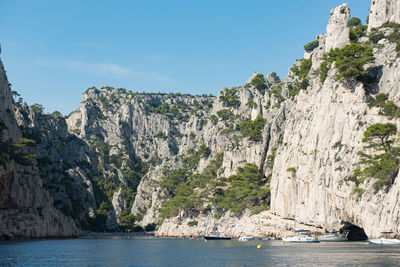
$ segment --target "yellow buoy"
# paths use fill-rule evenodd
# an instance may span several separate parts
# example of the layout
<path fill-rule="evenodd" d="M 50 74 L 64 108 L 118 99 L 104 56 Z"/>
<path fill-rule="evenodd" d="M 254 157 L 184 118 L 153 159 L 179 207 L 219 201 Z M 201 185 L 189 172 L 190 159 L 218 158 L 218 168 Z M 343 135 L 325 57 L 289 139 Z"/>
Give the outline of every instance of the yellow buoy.
<path fill-rule="evenodd" d="M 261 249 L 263 247 L 261 245 L 257 245 L 257 249 Z"/>

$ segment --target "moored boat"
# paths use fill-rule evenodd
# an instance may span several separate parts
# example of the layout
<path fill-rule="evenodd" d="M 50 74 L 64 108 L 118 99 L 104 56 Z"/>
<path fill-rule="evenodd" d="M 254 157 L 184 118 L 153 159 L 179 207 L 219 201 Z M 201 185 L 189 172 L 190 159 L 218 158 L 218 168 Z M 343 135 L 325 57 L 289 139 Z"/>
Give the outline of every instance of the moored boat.
<path fill-rule="evenodd" d="M 216 235 L 203 235 L 204 239 L 207 240 L 230 240 L 231 238 L 232 237 L 228 237 Z"/>
<path fill-rule="evenodd" d="M 283 243 L 319 243 L 320 241 L 316 238 L 312 236 L 304 235 L 293 235 L 295 236 L 291 236 L 282 238 Z"/>
<path fill-rule="evenodd" d="M 214 206 L 215 204 L 213 200 L 213 204 L 211 208 L 211 211 L 208 216 L 207 221 L 205 228 L 203 237 L 206 241 L 209 240 L 229 240 L 233 238 L 229 236 L 220 236 L 218 232 L 219 231 L 214 231 L 215 234 L 211 234 L 207 235 L 207 229 L 211 215 L 212 213 L 213 215 L 213 223 L 215 223 L 215 215 L 213 211 L 214 210 Z"/>
<path fill-rule="evenodd" d="M 241 241 L 250 241 L 254 239 L 254 237 L 246 236 L 242 236 L 241 238 L 240 236 L 238 240 Z"/>
<path fill-rule="evenodd" d="M 372 239 L 366 240 L 370 243 L 368 244 L 381 245 L 400 245 L 400 240 L 398 239 L 384 238 L 381 238 L 377 239 Z"/>
<path fill-rule="evenodd" d="M 339 235 L 336 233 L 328 233 L 324 235 L 318 237 L 318 240 L 321 242 L 341 242 L 348 241 L 347 238 L 347 237 Z"/>

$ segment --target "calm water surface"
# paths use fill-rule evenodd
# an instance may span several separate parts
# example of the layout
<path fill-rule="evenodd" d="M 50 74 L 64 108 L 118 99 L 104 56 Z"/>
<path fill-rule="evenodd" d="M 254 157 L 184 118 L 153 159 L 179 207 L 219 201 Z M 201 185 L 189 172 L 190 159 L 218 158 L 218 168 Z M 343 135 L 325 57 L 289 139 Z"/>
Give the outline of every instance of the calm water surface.
<path fill-rule="evenodd" d="M 180 240 L 149 238 L 130 238 L 113 237 L 109 238 L 58 240 L 34 241 L 0 241 L 0 266 L 269 266 L 273 265 L 292 266 L 400 266 L 400 246 L 387 247 L 370 245 L 364 242 L 329 243 L 309 244 L 288 244 L 282 245 L 280 241 L 253 241 L 249 242 L 227 241 Z M 262 249 L 255 249 L 258 244 L 262 245 Z"/>

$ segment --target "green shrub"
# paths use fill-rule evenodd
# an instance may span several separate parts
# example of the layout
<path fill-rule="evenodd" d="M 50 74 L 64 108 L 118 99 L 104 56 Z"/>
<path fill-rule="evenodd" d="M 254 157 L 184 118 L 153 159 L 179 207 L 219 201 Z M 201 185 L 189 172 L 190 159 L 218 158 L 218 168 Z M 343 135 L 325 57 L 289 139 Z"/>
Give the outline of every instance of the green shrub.
<path fill-rule="evenodd" d="M 96 214 L 94 218 L 88 218 L 89 229 L 92 231 L 101 232 L 105 231 L 106 229 L 106 223 L 108 216 L 109 213 L 111 209 L 111 203 L 108 201 L 102 201 L 100 205 L 96 212 Z"/>
<path fill-rule="evenodd" d="M 33 147 L 37 145 L 35 141 L 30 139 L 24 138 L 19 138 L 16 144 L 14 144 L 14 147 L 17 148 L 29 147 Z"/>
<path fill-rule="evenodd" d="M 246 104 L 246 106 L 250 107 L 251 108 L 256 108 L 257 106 L 257 104 L 255 103 L 253 98 L 251 98 L 251 100 L 250 98 Z"/>
<path fill-rule="evenodd" d="M 270 96 L 274 96 L 277 100 L 279 104 L 280 103 L 284 101 L 286 99 L 282 96 L 281 92 L 282 94 L 282 88 L 278 86 L 275 86 L 271 88 L 272 89 L 268 91 L 270 95 Z"/>
<path fill-rule="evenodd" d="M 191 227 L 197 226 L 198 225 L 198 221 L 190 221 L 189 223 L 188 221 L 188 226 Z"/>
<path fill-rule="evenodd" d="M 62 121 L 64 118 L 60 112 L 59 111 L 55 111 L 50 114 L 51 116 L 52 117 L 57 120 Z"/>
<path fill-rule="evenodd" d="M 310 59 L 303 59 L 301 62 L 299 67 L 295 66 L 294 66 L 290 69 L 295 75 L 299 77 L 299 79 L 296 79 L 296 83 L 291 85 L 289 85 L 289 94 L 292 98 L 297 95 L 300 91 L 301 89 L 306 90 L 309 84 L 309 80 L 306 77 L 309 73 L 311 69 L 312 65 L 312 60 Z"/>
<path fill-rule="evenodd" d="M 310 53 L 311 52 L 316 48 L 319 46 L 319 41 L 317 40 L 315 40 L 309 43 L 304 46 L 304 50 Z"/>
<path fill-rule="evenodd" d="M 327 61 L 323 61 L 320 66 L 319 71 L 320 80 L 322 84 L 323 84 L 326 79 L 328 75 L 328 70 L 329 72 L 330 66 L 327 64 L 329 64 Z"/>
<path fill-rule="evenodd" d="M 247 163 L 245 166 L 238 168 L 237 174 L 231 176 L 227 179 L 229 186 L 225 189 L 217 194 L 215 198 L 216 199 L 217 207 L 224 210 L 229 210 L 236 213 L 241 213 L 244 209 L 257 207 L 265 210 L 269 208 L 270 198 L 270 191 L 268 182 L 263 181 L 261 173 L 256 165 Z"/>
<path fill-rule="evenodd" d="M 208 147 L 203 143 L 202 143 L 199 148 L 197 153 L 201 156 L 200 157 L 204 158 L 208 158 L 209 157 L 211 153 L 211 149 Z"/>
<path fill-rule="evenodd" d="M 238 88 L 237 87 L 233 87 L 229 89 L 228 88 L 224 88 L 221 92 L 219 98 L 220 101 L 223 102 L 224 106 L 229 107 L 236 107 L 240 106 L 240 101 L 237 95 L 236 94 L 238 90 Z"/>
<path fill-rule="evenodd" d="M 265 106 L 265 109 L 269 109 L 271 106 L 271 101 L 269 98 Z"/>
<path fill-rule="evenodd" d="M 166 140 L 168 138 L 166 134 L 164 132 L 160 131 L 153 137 L 162 139 Z"/>
<path fill-rule="evenodd" d="M 294 85 L 289 85 L 289 95 L 292 97 L 296 96 L 300 91 L 300 87 L 296 84 Z"/>
<path fill-rule="evenodd" d="M 211 122 L 215 125 L 218 121 L 218 117 L 214 115 L 211 115 L 210 118 Z"/>
<path fill-rule="evenodd" d="M 368 37 L 369 37 L 370 42 L 374 43 L 372 44 L 377 44 L 380 40 L 385 38 L 385 36 L 382 32 L 377 30 L 378 29 L 372 29 Z"/>
<path fill-rule="evenodd" d="M 389 100 L 388 102 L 388 94 L 384 94 L 380 93 L 382 94 L 378 94 L 375 98 L 371 97 L 368 100 L 368 106 L 371 107 L 379 107 L 380 109 L 380 114 L 392 118 L 396 118 L 400 117 L 400 108 L 396 105 L 395 105 L 393 101 Z"/>
<path fill-rule="evenodd" d="M 295 66 L 291 68 L 291 71 L 297 76 L 301 79 L 304 79 L 308 74 L 311 69 L 312 65 L 312 60 L 310 59 L 303 59 L 301 62 L 299 67 Z"/>
<path fill-rule="evenodd" d="M 356 17 L 354 17 L 350 19 L 349 24 L 349 25 L 351 28 L 356 27 L 362 25 L 362 23 L 360 19 Z"/>
<path fill-rule="evenodd" d="M 264 94 L 267 87 L 264 77 L 264 75 L 259 73 L 251 80 L 250 84 L 256 87 L 257 90 L 261 92 L 260 93 Z"/>
<path fill-rule="evenodd" d="M 336 76 L 337 80 L 341 79 L 343 80 L 354 79 L 358 79 L 367 74 L 368 72 L 364 70 L 363 66 L 367 63 L 372 62 L 376 59 L 373 57 L 372 48 L 367 45 L 363 45 L 355 43 L 346 45 L 343 49 L 335 48 L 337 49 L 332 49 L 324 55 L 324 59 L 330 62 L 334 62 L 335 66 L 338 70 L 338 74 Z"/>
<path fill-rule="evenodd" d="M 257 141 L 261 141 L 262 137 L 262 132 L 264 128 L 266 121 L 263 117 L 259 114 L 254 120 L 248 119 L 240 123 L 239 122 L 238 128 L 243 137 L 249 137 L 250 140 L 257 142 Z"/>
<path fill-rule="evenodd" d="M 176 170 L 164 169 L 163 172 L 163 178 L 160 184 L 162 188 L 167 190 L 169 199 L 162 202 L 162 207 L 160 210 L 160 214 L 161 218 L 173 217 L 178 215 L 180 211 L 197 211 L 202 210 L 203 204 L 207 197 L 198 193 L 201 192 L 193 189 L 200 188 L 204 188 L 215 179 L 218 177 L 218 171 L 222 165 L 224 153 L 218 153 L 215 159 L 210 161 L 209 165 L 199 174 L 194 174 L 189 170 L 181 168 Z"/>
<path fill-rule="evenodd" d="M 232 115 L 233 115 L 232 111 L 228 109 L 224 109 L 217 111 L 217 115 L 224 121 L 230 119 L 232 119 Z"/>
<path fill-rule="evenodd" d="M 135 224 L 136 219 L 134 215 L 130 213 L 130 212 L 128 209 L 121 213 L 119 220 L 119 225 L 122 231 L 133 231 Z"/>
<path fill-rule="evenodd" d="M 384 38 L 385 38 L 392 43 L 395 43 L 396 45 L 397 56 L 400 56 L 400 24 L 395 23 L 391 22 L 387 22 L 377 29 L 375 28 L 371 29 L 371 31 L 369 37 L 370 41 L 374 44 L 375 44 L 380 40 Z M 384 35 L 382 31 L 379 30 L 383 28 L 390 28 L 394 31 L 393 32 L 387 36 Z"/>
<path fill-rule="evenodd" d="M 36 103 L 30 106 L 30 107 L 34 112 L 35 113 L 38 115 L 42 115 L 44 110 L 44 107 L 40 104 Z"/>
<path fill-rule="evenodd" d="M 360 38 L 366 35 L 367 31 L 367 26 L 365 25 L 360 25 L 358 26 L 352 27 L 350 31 L 349 37 L 352 42 L 355 42 Z"/>
<path fill-rule="evenodd" d="M 99 98 L 100 101 L 102 106 L 103 106 L 104 109 L 106 109 L 112 106 L 110 104 L 109 102 L 105 96 L 104 95 L 100 95 Z"/>

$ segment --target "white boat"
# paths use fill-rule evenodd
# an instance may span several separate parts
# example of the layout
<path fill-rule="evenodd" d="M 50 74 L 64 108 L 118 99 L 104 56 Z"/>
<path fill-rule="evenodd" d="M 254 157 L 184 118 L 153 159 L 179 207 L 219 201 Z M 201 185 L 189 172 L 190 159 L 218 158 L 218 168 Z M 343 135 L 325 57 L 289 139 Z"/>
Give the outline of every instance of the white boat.
<path fill-rule="evenodd" d="M 207 234 L 207 229 L 210 219 L 212 213 L 213 215 L 213 221 L 214 227 L 215 229 L 215 211 L 214 213 L 215 207 L 215 202 L 214 200 L 211 208 L 211 212 L 208 215 L 203 237 L 206 240 L 204 241 L 211 240 L 231 240 L 232 237 L 228 236 L 220 236 L 218 232 L 214 229 L 214 233 L 210 234 Z"/>
<path fill-rule="evenodd" d="M 400 245 L 400 240 L 398 239 L 384 238 L 380 238 L 378 239 L 370 239 L 367 241 L 371 244 L 380 245 Z"/>
<path fill-rule="evenodd" d="M 283 243 L 319 243 L 320 241 L 316 238 L 311 236 L 305 235 L 293 235 L 295 236 L 291 236 L 282 238 Z"/>
<path fill-rule="evenodd" d="M 241 236 L 243 237 L 239 237 L 238 241 L 251 241 L 255 238 L 254 237 L 246 236 Z"/>
<path fill-rule="evenodd" d="M 318 237 L 318 240 L 321 242 L 339 242 L 348 241 L 346 237 L 344 236 L 339 235 L 335 233 L 329 233 Z"/>

